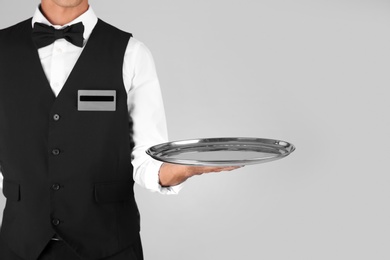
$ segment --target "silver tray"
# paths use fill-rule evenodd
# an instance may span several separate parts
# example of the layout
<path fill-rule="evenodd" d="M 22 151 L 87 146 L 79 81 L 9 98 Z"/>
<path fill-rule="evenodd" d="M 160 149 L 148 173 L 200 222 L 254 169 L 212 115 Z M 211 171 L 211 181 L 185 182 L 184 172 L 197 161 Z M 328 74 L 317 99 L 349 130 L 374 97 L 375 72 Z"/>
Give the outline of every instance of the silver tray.
<path fill-rule="evenodd" d="M 198 139 L 169 142 L 153 146 L 146 150 L 146 153 L 157 160 L 170 163 L 187 165 L 208 166 L 239 166 L 263 163 L 280 159 L 292 153 L 295 149 L 294 145 L 284 141 L 279 140 L 255 138 L 209 138 L 207 139 Z"/>

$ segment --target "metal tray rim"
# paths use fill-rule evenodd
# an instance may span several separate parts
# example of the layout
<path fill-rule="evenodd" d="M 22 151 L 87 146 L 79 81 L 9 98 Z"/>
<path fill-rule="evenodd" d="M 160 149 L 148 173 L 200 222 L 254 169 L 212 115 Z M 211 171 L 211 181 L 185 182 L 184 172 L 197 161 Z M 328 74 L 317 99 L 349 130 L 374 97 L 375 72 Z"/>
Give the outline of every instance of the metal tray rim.
<path fill-rule="evenodd" d="M 151 147 L 146 150 L 146 153 L 153 158 L 160 161 L 169 163 L 199 166 L 241 166 L 268 162 L 280 159 L 285 157 L 292 153 L 296 149 L 294 145 L 288 142 L 282 140 L 262 138 L 246 137 L 219 137 L 215 138 L 209 138 L 187 139 L 163 143 Z M 187 159 L 171 158 L 164 156 L 164 152 L 174 149 L 180 149 L 184 147 L 196 147 L 208 145 L 212 145 L 216 143 L 222 143 L 229 144 L 234 147 L 233 143 L 237 146 L 239 142 L 243 142 L 261 145 L 265 147 L 284 150 L 283 154 L 281 152 L 276 156 L 258 158 L 254 158 L 235 160 L 197 160 Z M 226 145 L 227 148 L 230 145 Z"/>

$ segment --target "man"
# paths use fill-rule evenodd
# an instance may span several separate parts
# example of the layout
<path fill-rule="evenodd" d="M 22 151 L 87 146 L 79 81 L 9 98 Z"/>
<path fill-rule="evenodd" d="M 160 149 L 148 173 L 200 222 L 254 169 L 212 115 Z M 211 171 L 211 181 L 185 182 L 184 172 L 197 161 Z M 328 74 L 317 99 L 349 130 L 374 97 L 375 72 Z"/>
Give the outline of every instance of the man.
<path fill-rule="evenodd" d="M 145 149 L 152 145 L 167 141 L 165 118 L 159 85 L 151 55 L 147 48 L 130 34 L 119 30 L 98 19 L 86 0 L 43 0 L 32 18 L 0 31 L 0 164 L 3 177 L 3 192 L 7 200 L 0 235 L 0 259 L 8 260 L 63 259 L 103 259 L 120 260 L 143 259 L 139 231 L 139 215 L 133 193 L 134 180 L 143 187 L 163 193 L 177 193 L 180 188 L 179 184 L 192 176 L 208 172 L 231 170 L 236 167 L 195 167 L 167 164 L 154 161 L 145 154 Z"/>

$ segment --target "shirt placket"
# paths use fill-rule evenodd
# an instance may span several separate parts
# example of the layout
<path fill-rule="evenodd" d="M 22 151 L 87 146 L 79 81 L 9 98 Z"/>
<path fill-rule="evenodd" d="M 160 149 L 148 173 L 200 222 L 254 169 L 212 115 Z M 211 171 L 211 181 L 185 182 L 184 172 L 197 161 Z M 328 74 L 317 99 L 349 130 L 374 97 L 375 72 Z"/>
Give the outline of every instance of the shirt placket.
<path fill-rule="evenodd" d="M 66 65 L 65 67 L 66 58 L 65 56 L 67 52 L 67 45 L 64 39 L 61 39 L 54 42 L 54 45 L 52 50 L 53 54 L 52 54 L 50 82 L 51 87 L 56 96 L 58 96 L 58 95 L 65 83 Z"/>

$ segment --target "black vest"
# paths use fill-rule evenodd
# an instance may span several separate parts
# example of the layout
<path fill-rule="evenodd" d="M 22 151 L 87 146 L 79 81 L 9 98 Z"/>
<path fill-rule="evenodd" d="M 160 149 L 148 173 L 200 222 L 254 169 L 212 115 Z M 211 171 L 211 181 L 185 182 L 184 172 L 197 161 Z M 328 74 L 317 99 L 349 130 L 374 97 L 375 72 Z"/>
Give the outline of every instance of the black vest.
<path fill-rule="evenodd" d="M 131 35 L 121 31 L 99 20 L 74 68 L 57 98 L 53 94 L 40 62 L 37 50 L 31 38 L 31 18 L 14 26 L 0 31 L 0 164 L 4 179 L 3 193 L 7 199 L 0 234 L 4 240 L 15 253 L 26 259 L 36 259 L 53 235 L 57 234 L 78 254 L 84 259 L 98 259 L 113 254 L 130 245 L 139 232 L 139 215 L 134 197 L 131 159 L 130 155 L 133 148 L 132 135 L 132 122 L 128 115 L 127 96 L 123 82 L 122 70 L 124 54 Z M 78 90 L 114 90 L 116 94 L 116 111 L 78 111 Z"/>

